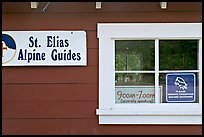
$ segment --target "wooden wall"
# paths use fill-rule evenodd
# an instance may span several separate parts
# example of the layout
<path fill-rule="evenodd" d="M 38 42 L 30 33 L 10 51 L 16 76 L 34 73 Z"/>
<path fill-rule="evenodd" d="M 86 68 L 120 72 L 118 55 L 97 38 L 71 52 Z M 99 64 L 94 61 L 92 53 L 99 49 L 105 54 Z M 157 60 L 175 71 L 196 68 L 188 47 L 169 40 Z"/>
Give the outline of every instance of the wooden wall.
<path fill-rule="evenodd" d="M 174 134 L 181 135 L 202 135 L 202 125 L 99 125 L 96 110 L 98 107 L 98 65 L 99 67 L 98 56 L 97 23 L 128 23 L 132 22 L 136 23 L 170 22 L 202 23 L 202 2 L 168 2 L 168 8 L 165 10 L 160 9 L 159 2 L 102 2 L 102 8 L 98 10 L 95 7 L 95 2 L 51 2 L 44 14 L 42 10 L 47 2 L 41 2 L 37 9 L 30 9 L 30 2 L 2 2 L 2 29 L 11 31 L 16 30 L 85 30 L 87 34 L 87 53 L 88 65 L 84 67 L 2 67 L 2 131 L 3 135 L 17 135 L 15 134 L 42 135 L 72 135 L 88 134 L 107 135 L 116 134 L 121 135 L 125 134 L 144 135 Z"/>

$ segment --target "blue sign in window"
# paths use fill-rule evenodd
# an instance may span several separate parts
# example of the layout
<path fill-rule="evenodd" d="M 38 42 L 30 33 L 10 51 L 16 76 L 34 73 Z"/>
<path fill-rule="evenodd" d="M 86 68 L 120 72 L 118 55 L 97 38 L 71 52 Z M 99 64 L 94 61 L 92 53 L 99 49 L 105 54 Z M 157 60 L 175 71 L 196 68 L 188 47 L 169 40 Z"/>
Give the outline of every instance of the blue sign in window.
<path fill-rule="evenodd" d="M 191 73 L 171 73 L 166 75 L 166 101 L 169 102 L 194 102 L 195 100 L 195 93 L 196 85 L 195 78 L 195 74 Z"/>

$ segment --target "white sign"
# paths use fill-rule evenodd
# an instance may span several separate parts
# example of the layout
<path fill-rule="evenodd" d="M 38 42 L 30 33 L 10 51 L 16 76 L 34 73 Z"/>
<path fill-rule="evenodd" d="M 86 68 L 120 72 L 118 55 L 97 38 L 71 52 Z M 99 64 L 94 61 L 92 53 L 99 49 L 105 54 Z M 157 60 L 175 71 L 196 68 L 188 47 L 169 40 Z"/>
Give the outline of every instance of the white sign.
<path fill-rule="evenodd" d="M 115 103 L 155 103 L 155 87 L 153 86 L 116 86 L 115 89 Z M 161 93 L 161 86 L 159 88 Z"/>
<path fill-rule="evenodd" d="M 84 31 L 3 31 L 2 34 L 2 66 L 87 66 L 87 61 L 86 32 Z"/>

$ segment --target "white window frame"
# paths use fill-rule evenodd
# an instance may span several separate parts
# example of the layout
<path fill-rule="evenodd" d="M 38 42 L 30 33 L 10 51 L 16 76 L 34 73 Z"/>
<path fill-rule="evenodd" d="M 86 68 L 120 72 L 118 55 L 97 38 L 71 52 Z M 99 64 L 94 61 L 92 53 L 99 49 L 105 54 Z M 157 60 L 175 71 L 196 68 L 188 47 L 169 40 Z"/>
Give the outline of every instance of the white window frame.
<path fill-rule="evenodd" d="M 97 23 L 97 36 L 99 39 L 99 107 L 96 111 L 96 114 L 99 115 L 99 124 L 202 124 L 202 23 Z M 159 51 L 159 40 L 163 39 L 195 39 L 199 40 L 199 60 L 198 64 L 199 66 L 197 71 L 199 75 L 199 103 L 159 103 L 159 72 L 172 72 L 170 71 L 159 71 L 159 56 L 155 56 L 155 103 L 151 104 L 125 104 L 127 103 L 121 104 L 115 103 L 115 40 L 155 40 L 155 55 L 158 55 Z M 140 71 L 136 71 L 137 73 Z"/>

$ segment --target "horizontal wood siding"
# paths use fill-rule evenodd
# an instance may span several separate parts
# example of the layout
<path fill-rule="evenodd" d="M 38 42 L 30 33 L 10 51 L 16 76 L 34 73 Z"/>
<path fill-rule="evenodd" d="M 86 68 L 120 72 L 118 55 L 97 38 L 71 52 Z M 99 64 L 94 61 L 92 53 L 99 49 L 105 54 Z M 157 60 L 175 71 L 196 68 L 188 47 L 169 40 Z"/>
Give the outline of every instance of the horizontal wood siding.
<path fill-rule="evenodd" d="M 202 12 L 195 11 L 193 12 L 164 12 L 160 11 L 160 12 L 130 13 L 63 13 L 59 14 L 57 13 L 35 14 L 3 14 L 2 17 L 2 22 L 3 20 L 2 26 L 3 30 L 84 30 L 88 31 L 89 30 L 96 31 L 97 27 L 97 23 L 123 23 L 127 22 L 129 23 L 133 23 L 138 22 L 136 23 L 150 22 L 159 23 L 159 22 L 163 23 L 167 22 L 171 23 L 178 22 L 182 23 L 184 22 L 193 23 L 202 22 Z M 16 22 L 20 22 L 25 21 L 22 26 L 16 23 L 12 23 L 14 19 Z"/>
<path fill-rule="evenodd" d="M 46 13 L 41 12 L 47 2 L 41 2 L 37 9 L 30 9 L 30 2 L 2 2 L 2 28 L 4 31 L 13 30 L 85 30 L 87 34 L 87 66 L 68 67 L 64 66 L 56 67 L 2 67 L 2 135 L 73 135 L 91 134 L 102 135 L 175 135 L 202 135 L 202 126 L 198 125 L 109 125 L 99 125 L 96 110 L 98 107 L 98 81 L 99 75 L 98 71 L 99 61 L 99 57 L 97 33 L 97 23 L 131 23 L 175 22 L 202 23 L 202 2 L 169 2 L 166 10 L 161 9 L 158 2 L 102 2 L 102 8 L 99 10 L 95 9 L 95 2 L 51 2 L 47 9 Z"/>
<path fill-rule="evenodd" d="M 201 134 L 201 128 L 200 126 L 176 125 L 168 125 L 170 126 L 162 125 L 141 125 L 143 126 L 135 125 L 124 125 L 126 126 L 120 125 L 98 125 L 98 119 L 82 118 L 84 119 L 73 119 L 75 118 L 69 119 L 44 119 L 46 118 L 40 119 L 33 119 L 29 118 L 31 119 L 3 119 L 4 127 L 3 133 L 12 134 L 16 134 L 27 135 L 31 134 L 44 135 L 95 135 L 190 135 Z"/>
<path fill-rule="evenodd" d="M 3 106 L 7 106 L 2 108 L 3 113 L 2 116 L 4 118 L 39 118 L 43 119 L 52 118 L 56 119 L 59 118 L 67 119 L 67 118 L 71 119 L 92 118 L 96 118 L 95 113 L 96 107 L 97 109 L 97 105 L 96 101 L 90 101 L 78 100 L 80 101 L 74 100 L 76 101 L 5 101 L 3 102 Z"/>
<path fill-rule="evenodd" d="M 98 90 L 98 85 L 95 83 L 73 83 L 75 84 L 69 83 L 8 83 L 2 85 L 2 97 L 3 101 L 56 101 L 84 101 L 98 101 Z"/>
<path fill-rule="evenodd" d="M 3 67 L 2 70 L 2 83 L 49 83 L 51 84 L 54 83 L 96 83 L 94 84 L 98 83 L 98 67 L 94 66 L 96 67 L 86 66 L 88 67 Z"/>

